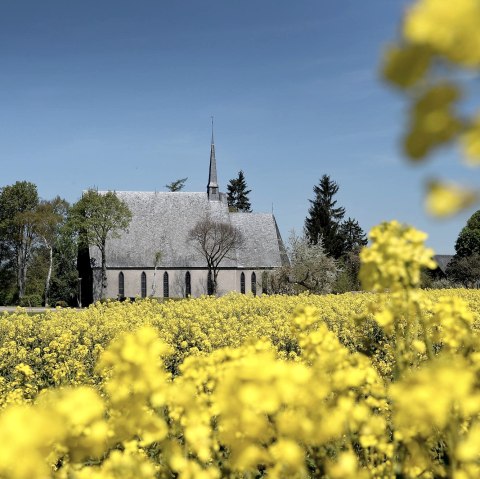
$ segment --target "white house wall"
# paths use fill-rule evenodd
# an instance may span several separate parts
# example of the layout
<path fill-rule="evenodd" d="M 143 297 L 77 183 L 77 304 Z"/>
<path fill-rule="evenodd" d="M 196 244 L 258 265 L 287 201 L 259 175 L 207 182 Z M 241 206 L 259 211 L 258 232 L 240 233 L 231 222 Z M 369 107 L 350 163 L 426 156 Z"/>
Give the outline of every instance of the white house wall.
<path fill-rule="evenodd" d="M 168 272 L 169 284 L 169 298 L 180 298 L 186 296 L 185 274 L 189 270 L 191 279 L 191 296 L 196 297 L 207 294 L 207 270 L 194 269 L 190 270 L 177 269 L 173 270 L 157 269 L 155 276 L 156 287 L 154 297 L 164 297 L 163 287 L 164 279 L 164 273 Z M 119 298 L 119 275 L 121 271 L 124 276 L 124 296 L 132 298 L 141 297 L 141 275 L 145 271 L 146 279 L 146 295 L 151 296 L 154 277 L 154 270 L 120 269 L 107 269 L 107 285 L 105 297 L 110 298 Z M 245 294 L 252 293 L 252 272 L 256 274 L 256 295 L 262 295 L 262 275 L 266 270 L 253 270 L 249 269 L 243 270 L 232 269 L 230 270 L 219 270 L 217 292 L 220 296 L 230 291 L 236 291 L 241 292 L 241 273 L 245 274 Z M 94 298 L 97 299 L 101 296 L 98 287 L 100 283 L 100 269 L 94 269 Z"/>

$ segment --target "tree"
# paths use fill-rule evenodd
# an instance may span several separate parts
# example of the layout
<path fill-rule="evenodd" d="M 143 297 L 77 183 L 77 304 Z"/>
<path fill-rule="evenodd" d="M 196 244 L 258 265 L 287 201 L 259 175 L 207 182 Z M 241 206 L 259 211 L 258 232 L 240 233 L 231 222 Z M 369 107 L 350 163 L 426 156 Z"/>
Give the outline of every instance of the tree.
<path fill-rule="evenodd" d="M 185 184 L 185 183 L 188 179 L 188 177 L 180 179 L 178 179 L 164 186 L 171 192 L 175 192 L 180 191 L 184 188 Z"/>
<path fill-rule="evenodd" d="M 455 244 L 455 249 L 456 253 L 448 265 L 446 271 L 448 279 L 452 281 L 461 283 L 466 287 L 473 287 L 478 285 L 480 281 L 480 209 L 469 218 L 465 226 L 460 232 Z"/>
<path fill-rule="evenodd" d="M 465 287 L 478 287 L 480 283 L 480 254 L 474 253 L 468 256 L 455 256 L 447 266 L 446 273 L 449 280 L 455 283 L 460 283 Z"/>
<path fill-rule="evenodd" d="M 469 219 L 465 227 L 460 232 L 455 245 L 456 257 L 467 257 L 476 253 L 480 254 L 480 210 L 477 210 Z"/>
<path fill-rule="evenodd" d="M 211 278 L 211 293 L 216 295 L 218 287 L 218 280 L 219 266 L 224 258 L 234 259 L 234 255 L 229 253 L 234 253 L 235 248 L 240 246 L 244 240 L 243 236 L 240 231 L 229 223 L 220 222 L 213 219 L 208 215 L 203 218 L 190 230 L 188 239 L 193 243 L 193 247 L 206 259 L 208 270 L 208 277 Z"/>
<path fill-rule="evenodd" d="M 333 292 L 338 293 L 342 293 L 361 290 L 361 286 L 359 278 L 360 265 L 359 250 L 348 251 L 342 255 L 338 262 L 338 268 L 339 270 L 336 281 L 333 287 Z"/>
<path fill-rule="evenodd" d="M 338 273 L 336 261 L 332 258 L 326 255 L 322 243 L 312 244 L 306 236 L 299 237 L 294 232 L 290 235 L 288 250 L 290 261 L 289 265 L 284 266 L 274 273 L 274 277 L 272 283 L 276 293 L 297 293 L 303 291 L 308 291 L 319 294 L 330 293 Z"/>
<path fill-rule="evenodd" d="M 15 294 L 15 276 L 14 263 L 12 257 L 4 244 L 0 238 L 0 305 L 5 305 L 12 304 Z"/>
<path fill-rule="evenodd" d="M 230 180 L 227 186 L 227 201 L 231 211 L 251 212 L 251 205 L 248 196 L 251 190 L 247 190 L 247 187 L 244 174 L 241 169 L 238 174 L 238 177 Z"/>
<path fill-rule="evenodd" d="M 342 239 L 343 243 L 343 251 L 342 256 L 350 252 L 354 252 L 358 253 L 362 247 L 367 245 L 368 241 L 365 233 L 357 221 L 349 217 L 348 219 L 340 224 L 339 233 Z"/>
<path fill-rule="evenodd" d="M 154 270 L 152 286 L 151 297 L 154 297 L 156 292 L 156 274 L 158 265 L 160 262 L 162 257 L 162 253 L 161 251 L 157 251 L 154 256 Z"/>
<path fill-rule="evenodd" d="M 318 184 L 314 186 L 313 190 L 315 195 L 314 199 L 309 201 L 311 205 L 308 212 L 309 214 L 305 221 L 305 234 L 310 243 L 314 244 L 323 243 L 326 254 L 335 258 L 339 258 L 343 252 L 343 241 L 339 231 L 340 223 L 345 214 L 345 208 L 336 206 L 337 201 L 333 199 L 339 188 L 338 184 L 327 175 L 323 175 Z"/>
<path fill-rule="evenodd" d="M 6 186 L 0 189 L 0 241 L 4 254 L 10 257 L 13 263 L 15 272 L 19 299 L 23 297 L 25 293 L 28 266 L 32 256 L 33 251 L 36 245 L 36 209 L 39 201 L 36 184 L 25 181 L 17 181 L 14 185 Z"/>
<path fill-rule="evenodd" d="M 54 304 L 60 301 L 72 306 L 78 305 L 78 282 L 79 274 L 77 269 L 78 243 L 78 236 L 69 226 L 67 217 L 66 221 L 61 223 L 58 230 L 58 234 L 53 249 L 53 267 L 52 276 L 49 294 L 49 303 Z M 88 305 L 88 302 L 83 303 Z"/>
<path fill-rule="evenodd" d="M 108 238 L 116 238 L 120 236 L 120 231 L 126 230 L 132 218 L 132 214 L 125 202 L 119 199 L 115 192 L 100 193 L 94 189 L 90 189 L 82 195 L 82 197 L 72 208 L 70 218 L 73 225 L 89 246 L 95 246 L 99 249 L 101 256 L 101 298 L 104 298 L 105 290 L 107 285 L 106 268 L 106 243 Z"/>
<path fill-rule="evenodd" d="M 35 230 L 39 238 L 48 252 L 48 269 L 45 284 L 44 299 L 45 297 L 45 306 L 48 307 L 49 303 L 49 296 L 53 265 L 53 250 L 59 236 L 61 227 L 65 222 L 67 218 L 68 208 L 68 203 L 58 196 L 50 201 L 43 200 L 38 205 L 36 211 L 36 221 Z"/>

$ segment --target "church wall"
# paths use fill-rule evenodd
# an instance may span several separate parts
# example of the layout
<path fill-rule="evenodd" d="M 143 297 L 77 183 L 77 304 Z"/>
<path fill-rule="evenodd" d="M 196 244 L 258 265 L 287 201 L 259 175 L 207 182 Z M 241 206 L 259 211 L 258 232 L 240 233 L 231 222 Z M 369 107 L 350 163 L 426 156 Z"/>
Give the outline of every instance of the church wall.
<path fill-rule="evenodd" d="M 164 272 L 168 273 L 169 298 L 186 297 L 186 286 L 185 275 L 189 270 L 191 281 L 191 296 L 196 297 L 207 294 L 207 270 L 187 269 L 167 270 L 158 268 L 156 272 L 155 279 L 156 284 L 155 291 L 155 297 L 164 297 Z M 127 269 L 107 269 L 107 283 L 106 298 L 119 298 L 119 273 L 123 272 L 124 296 L 134 298 L 142 296 L 142 273 L 145 273 L 145 284 L 146 288 L 144 292 L 147 297 L 151 296 L 154 277 L 154 270 L 150 269 L 141 270 Z M 218 277 L 218 296 L 233 291 L 241 292 L 242 278 L 242 272 L 245 276 L 245 294 L 252 293 L 252 273 L 256 274 L 256 295 L 262 295 L 262 276 L 263 270 L 220 270 Z M 96 269 L 94 273 L 94 290 L 95 300 L 100 297 L 99 283 L 100 277 L 100 271 Z"/>

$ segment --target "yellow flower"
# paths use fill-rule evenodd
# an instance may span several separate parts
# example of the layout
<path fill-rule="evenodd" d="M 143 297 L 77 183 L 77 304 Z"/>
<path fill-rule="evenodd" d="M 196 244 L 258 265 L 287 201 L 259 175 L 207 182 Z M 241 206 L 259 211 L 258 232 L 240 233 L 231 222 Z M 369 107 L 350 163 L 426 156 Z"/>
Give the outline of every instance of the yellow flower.
<path fill-rule="evenodd" d="M 442 217 L 451 216 L 457 213 L 461 210 L 470 207 L 478 198 L 478 194 L 474 191 L 453 183 L 446 183 L 438 181 L 429 181 L 426 202 L 426 209 L 428 213 L 434 216 Z"/>
<path fill-rule="evenodd" d="M 411 7 L 406 16 L 404 27 L 404 34 L 407 39 L 412 42 L 429 46 L 451 60 L 463 64 L 468 67 L 480 65 L 480 32 L 478 27 L 480 23 L 480 3 L 476 0 L 456 0 L 453 9 L 451 3 L 441 0 L 420 0 Z"/>

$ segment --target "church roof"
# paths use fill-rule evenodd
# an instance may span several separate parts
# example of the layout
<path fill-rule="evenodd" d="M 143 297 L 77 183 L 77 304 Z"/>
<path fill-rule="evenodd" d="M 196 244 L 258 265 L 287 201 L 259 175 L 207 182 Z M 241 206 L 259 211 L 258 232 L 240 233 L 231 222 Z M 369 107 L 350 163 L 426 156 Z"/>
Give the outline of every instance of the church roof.
<path fill-rule="evenodd" d="M 161 251 L 162 256 L 157 268 L 192 268 L 197 267 L 206 268 L 206 261 L 188 240 L 189 232 L 197 222 L 208 214 L 212 218 L 221 222 L 229 222 L 240 230 L 245 239 L 244 243 L 221 262 L 220 267 L 250 269 L 279 267 L 287 261 L 284 247 L 273 215 L 260 213 L 230 213 L 224 199 L 220 201 L 209 201 L 206 192 L 116 192 L 117 196 L 127 204 L 132 213 L 132 219 L 127 232 L 122 232 L 119 238 L 112 238 L 107 241 L 107 268 L 153 268 L 156 251 Z M 99 249 L 91 248 L 91 254 L 96 266 L 100 265 Z"/>
<path fill-rule="evenodd" d="M 454 257 L 453 255 L 434 255 L 433 259 L 434 259 L 437 264 L 439 269 L 445 274 L 447 266 Z"/>

